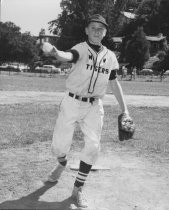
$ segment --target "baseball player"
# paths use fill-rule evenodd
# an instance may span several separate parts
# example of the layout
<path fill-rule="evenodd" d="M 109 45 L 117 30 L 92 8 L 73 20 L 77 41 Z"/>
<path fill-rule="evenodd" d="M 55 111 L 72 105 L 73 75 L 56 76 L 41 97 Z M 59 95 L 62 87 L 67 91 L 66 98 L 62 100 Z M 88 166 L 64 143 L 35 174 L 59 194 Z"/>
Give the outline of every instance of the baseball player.
<path fill-rule="evenodd" d="M 123 113 L 129 115 L 128 110 L 123 95 L 122 89 L 117 79 L 116 72 L 119 68 L 118 62 L 114 53 L 100 43 L 106 34 L 108 25 L 105 20 L 101 15 L 96 14 L 89 18 L 85 31 L 88 38 L 86 41 L 78 44 L 68 51 L 60 51 L 56 48 L 48 43 L 48 44 L 42 46 L 42 50 L 49 56 L 55 56 L 56 60 L 63 61 L 72 62 L 72 68 L 68 76 L 66 83 L 66 90 L 65 95 L 61 103 L 60 108 L 53 135 L 52 150 L 58 161 L 57 166 L 52 171 L 47 180 L 53 183 L 59 179 L 67 164 L 67 155 L 70 149 L 73 134 L 75 127 L 75 123 L 78 122 L 84 135 L 85 145 L 81 153 L 79 170 L 76 177 L 72 194 L 72 198 L 75 200 L 78 207 L 87 207 L 87 202 L 83 197 L 83 187 L 92 166 L 97 160 L 100 148 L 100 142 L 104 113 L 102 99 L 106 92 L 108 81 L 110 85 Z"/>

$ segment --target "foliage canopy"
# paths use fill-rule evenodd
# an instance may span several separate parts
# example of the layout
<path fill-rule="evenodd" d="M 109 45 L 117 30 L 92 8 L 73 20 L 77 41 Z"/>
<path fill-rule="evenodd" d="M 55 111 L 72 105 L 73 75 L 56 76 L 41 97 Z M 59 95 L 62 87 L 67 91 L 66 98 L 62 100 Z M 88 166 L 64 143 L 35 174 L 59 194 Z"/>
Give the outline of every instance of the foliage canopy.
<path fill-rule="evenodd" d="M 0 61 L 3 62 L 9 61 L 14 62 L 12 61 L 19 62 L 28 63 L 32 62 L 38 58 L 38 51 L 36 45 L 36 39 L 29 34 L 31 33 L 27 32 L 22 34 L 20 31 L 20 28 L 13 23 L 11 22 L 6 22 L 4 23 L 0 22 Z"/>

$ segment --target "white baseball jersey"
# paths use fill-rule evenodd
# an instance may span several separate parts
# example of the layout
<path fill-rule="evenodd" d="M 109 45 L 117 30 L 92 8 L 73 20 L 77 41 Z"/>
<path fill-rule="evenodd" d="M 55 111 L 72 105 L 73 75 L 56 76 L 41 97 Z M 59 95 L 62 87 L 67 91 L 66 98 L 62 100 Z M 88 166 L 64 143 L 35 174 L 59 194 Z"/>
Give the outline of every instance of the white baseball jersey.
<path fill-rule="evenodd" d="M 85 145 L 81 152 L 81 160 L 90 165 L 92 165 L 96 162 L 99 152 L 100 148 L 100 144 L 101 134 L 103 123 L 104 111 L 102 101 L 101 99 L 104 95 L 106 91 L 111 71 L 118 69 L 119 67 L 115 54 L 111 51 L 106 48 L 107 47 L 102 47 L 98 53 L 89 46 L 87 42 L 83 42 L 73 47 L 72 50 L 75 50 L 79 56 L 76 62 L 72 64 L 72 68 L 70 73 L 66 82 L 66 88 L 67 90 L 65 96 L 62 101 L 59 113 L 54 130 L 53 136 L 52 147 L 53 154 L 57 156 L 57 157 L 65 155 L 69 152 L 72 141 L 73 134 L 76 122 L 78 122 L 84 135 Z M 68 92 L 84 97 L 95 97 L 98 99 L 91 103 L 82 101 L 70 96 Z"/>
<path fill-rule="evenodd" d="M 91 97 L 95 97 L 102 98 L 104 95 L 106 91 L 109 78 L 111 71 L 119 68 L 119 65 L 115 55 L 112 51 L 108 50 L 104 45 L 98 53 L 91 48 L 88 44 L 87 42 L 83 42 L 74 46 L 72 49 L 76 50 L 79 54 L 79 58 L 76 63 L 72 63 L 72 68 L 66 82 L 66 87 L 67 91 L 71 92 L 80 96 Z"/>

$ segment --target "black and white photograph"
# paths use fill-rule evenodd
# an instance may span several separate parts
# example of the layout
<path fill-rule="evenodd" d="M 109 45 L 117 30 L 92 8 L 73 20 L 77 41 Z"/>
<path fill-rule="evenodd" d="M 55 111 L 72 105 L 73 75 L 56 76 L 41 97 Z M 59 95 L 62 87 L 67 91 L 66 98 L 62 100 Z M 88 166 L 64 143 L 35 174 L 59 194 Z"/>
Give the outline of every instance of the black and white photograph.
<path fill-rule="evenodd" d="M 169 0 L 0 0 L 0 210 L 103 210 L 169 210 L 169 66 Z"/>

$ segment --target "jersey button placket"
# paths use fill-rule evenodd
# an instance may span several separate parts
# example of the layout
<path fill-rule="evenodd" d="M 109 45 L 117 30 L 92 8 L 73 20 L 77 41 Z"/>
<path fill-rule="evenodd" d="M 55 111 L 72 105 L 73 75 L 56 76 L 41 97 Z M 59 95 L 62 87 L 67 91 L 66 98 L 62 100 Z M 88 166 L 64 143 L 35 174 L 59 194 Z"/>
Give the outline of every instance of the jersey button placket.
<path fill-rule="evenodd" d="M 90 80 L 89 88 L 88 89 L 88 93 L 93 93 L 94 91 L 95 81 L 96 81 L 98 76 L 98 72 L 94 71 L 96 70 L 96 67 L 98 55 L 96 52 L 96 58 L 93 63 L 93 70 Z"/>

